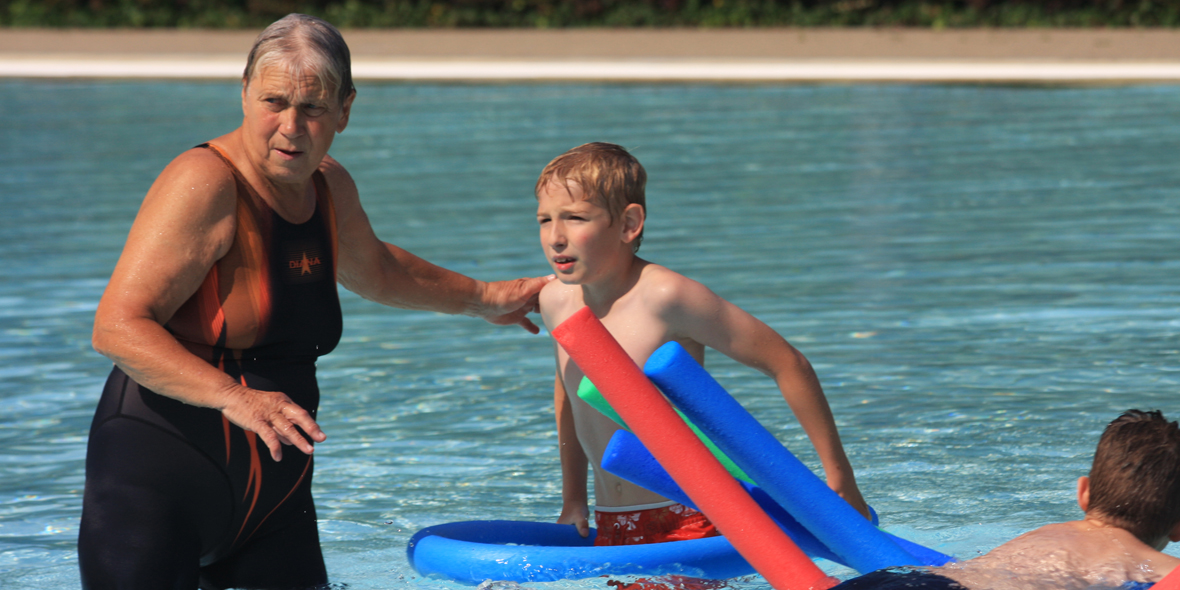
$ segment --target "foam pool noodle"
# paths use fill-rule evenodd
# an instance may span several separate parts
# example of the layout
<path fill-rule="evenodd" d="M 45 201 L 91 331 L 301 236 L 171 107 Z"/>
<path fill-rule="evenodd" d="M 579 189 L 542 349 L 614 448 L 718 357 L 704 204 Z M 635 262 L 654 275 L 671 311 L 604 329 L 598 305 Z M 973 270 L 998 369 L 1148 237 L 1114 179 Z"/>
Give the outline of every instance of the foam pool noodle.
<path fill-rule="evenodd" d="M 669 499 L 696 509 L 695 505 L 635 436 L 624 430 L 614 433 L 603 455 L 601 466 L 607 471 Z M 840 558 L 833 553 L 767 495 L 755 486 L 742 482 L 742 486 L 766 513 L 774 519 L 789 537 L 809 556 L 822 558 L 842 564 Z"/>
<path fill-rule="evenodd" d="M 749 563 L 777 590 L 828 589 L 838 582 L 823 573 L 758 506 L 728 473 L 677 415 L 672 407 L 588 308 L 582 308 L 552 330 L 551 334 L 577 365 L 600 389 L 612 406 L 698 507 L 718 528 Z"/>
<path fill-rule="evenodd" d="M 594 530 L 588 538 L 581 537 L 574 526 L 552 523 L 486 520 L 449 523 L 424 528 L 413 535 L 407 546 L 407 560 L 420 575 L 446 578 L 471 586 L 481 585 L 488 580 L 507 581 L 522 583 L 577 579 L 610 575 L 683 576 L 713 579 L 725 579 L 750 575 L 755 571 L 723 536 L 648 545 L 594 546 Z"/>
<path fill-rule="evenodd" d="M 645 373 L 720 449 L 757 482 L 780 505 L 853 569 L 865 573 L 882 568 L 921 564 L 919 560 L 905 551 L 836 495 L 826 493 L 830 488 L 804 465 L 738 403 L 677 343 L 669 342 L 655 351 L 645 364 Z"/>
<path fill-rule="evenodd" d="M 589 378 L 583 378 L 577 390 L 577 395 L 590 406 L 612 420 L 622 428 L 630 430 L 598 390 Z M 754 484 L 753 480 L 730 459 L 718 449 L 715 444 L 678 410 L 678 415 L 724 467 L 734 477 L 748 484 Z"/>
<path fill-rule="evenodd" d="M 1180 567 L 1177 567 L 1158 582 L 1151 586 L 1151 590 L 1180 590 Z"/>
<path fill-rule="evenodd" d="M 600 465 L 609 472 L 656 493 L 686 505 L 692 506 L 691 501 L 634 435 L 626 430 L 615 433 L 607 447 Z M 808 555 L 847 565 L 842 559 L 821 542 L 758 486 L 742 483 L 743 487 L 751 496 Z M 890 539 L 925 566 L 940 566 L 955 560 L 946 555 L 918 544 L 885 532 Z M 877 514 L 873 512 L 873 524 L 877 525 Z M 836 495 L 829 489 L 826 494 Z M 1172 590 L 1180 590 L 1179 586 Z"/>

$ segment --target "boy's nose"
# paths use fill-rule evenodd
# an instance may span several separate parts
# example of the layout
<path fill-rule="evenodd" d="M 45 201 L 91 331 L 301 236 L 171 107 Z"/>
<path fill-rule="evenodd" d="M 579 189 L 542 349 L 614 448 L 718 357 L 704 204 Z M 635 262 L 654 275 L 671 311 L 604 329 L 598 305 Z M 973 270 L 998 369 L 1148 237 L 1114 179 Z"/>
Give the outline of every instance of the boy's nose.
<path fill-rule="evenodd" d="M 566 240 L 564 234 L 556 224 L 553 224 L 548 233 L 547 239 L 550 245 L 555 248 L 564 248 L 566 244 Z"/>

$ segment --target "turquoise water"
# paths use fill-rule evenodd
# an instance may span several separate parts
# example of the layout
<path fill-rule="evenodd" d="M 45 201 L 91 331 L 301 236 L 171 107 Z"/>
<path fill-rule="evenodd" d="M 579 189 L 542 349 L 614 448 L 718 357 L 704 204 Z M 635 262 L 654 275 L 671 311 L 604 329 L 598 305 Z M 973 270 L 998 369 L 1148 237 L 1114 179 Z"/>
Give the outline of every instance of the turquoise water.
<path fill-rule="evenodd" d="M 598 139 L 630 146 L 649 171 L 649 222 L 643 254 L 705 283 L 777 328 L 812 360 L 828 394 L 863 491 L 890 531 L 964 559 L 1043 523 L 1077 517 L 1072 491 L 1106 422 L 1128 407 L 1155 408 L 1180 418 L 1180 165 L 1180 87 L 1071 88 L 906 86 L 366 85 L 332 153 L 352 171 L 379 235 L 438 263 L 485 280 L 548 272 L 534 230 L 532 186 L 545 162 L 568 147 Z M 109 363 L 88 347 L 93 312 L 143 194 L 161 168 L 182 149 L 231 130 L 242 116 L 233 83 L 0 82 L 0 247 L 5 252 L 0 311 L 0 588 L 77 588 L 75 550 L 87 429 Z M 324 398 L 319 421 L 331 439 L 317 449 L 316 489 L 324 549 L 333 580 L 352 588 L 458 589 L 458 585 L 415 575 L 404 559 L 405 541 L 421 526 L 483 517 L 550 521 L 559 511 L 558 467 L 552 417 L 550 339 L 462 318 L 386 309 L 345 294 L 346 338 L 320 365 Z M 811 466 L 816 458 L 771 381 L 715 354 L 707 364 L 716 377 Z M 593 581 L 527 585 L 547 589 L 606 588 Z M 735 587 L 765 589 L 754 577 Z"/>

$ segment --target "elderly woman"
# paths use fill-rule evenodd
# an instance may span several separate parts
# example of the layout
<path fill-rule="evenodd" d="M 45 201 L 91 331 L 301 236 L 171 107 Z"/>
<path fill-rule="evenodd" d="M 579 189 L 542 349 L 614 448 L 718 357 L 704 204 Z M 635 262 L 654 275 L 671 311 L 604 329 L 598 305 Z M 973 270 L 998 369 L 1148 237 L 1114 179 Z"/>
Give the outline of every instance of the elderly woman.
<path fill-rule="evenodd" d="M 161 173 L 144 200 L 96 315 L 94 347 L 115 362 L 91 427 L 79 551 L 84 588 L 280 588 L 316 586 L 327 582 L 311 493 L 313 444 L 327 438 L 314 420 L 319 398 L 315 374 L 316 358 L 331 351 L 339 340 L 342 323 L 335 282 L 369 299 L 395 307 L 431 310 L 482 317 L 495 324 L 520 324 L 534 333 L 538 330 L 526 317 L 545 278 L 487 284 L 441 268 L 376 238 L 349 173 L 327 154 L 335 134 L 345 130 L 354 96 L 348 49 L 338 31 L 323 20 L 292 14 L 264 30 L 250 53 L 242 85 L 243 124 L 236 130 L 181 154 Z M 301 452 L 283 453 L 284 444 Z"/>

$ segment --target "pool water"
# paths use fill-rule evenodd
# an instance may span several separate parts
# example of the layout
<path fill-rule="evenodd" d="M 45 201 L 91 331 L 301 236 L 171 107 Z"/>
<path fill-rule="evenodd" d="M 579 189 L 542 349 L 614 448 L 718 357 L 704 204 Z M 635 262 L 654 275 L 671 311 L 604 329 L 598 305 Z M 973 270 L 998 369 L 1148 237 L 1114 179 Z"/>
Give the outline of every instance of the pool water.
<path fill-rule="evenodd" d="M 1073 489 L 1105 424 L 1126 408 L 1158 409 L 1180 418 L 1180 165 L 1180 87 L 1057 88 L 980 86 L 447 85 L 363 84 L 348 128 L 331 150 L 352 172 L 379 235 L 435 262 L 485 280 L 548 273 L 537 241 L 531 188 L 539 171 L 554 155 L 586 141 L 613 141 L 631 148 L 649 170 L 649 222 L 642 254 L 702 282 L 766 321 L 808 355 L 825 387 L 862 490 L 889 531 L 965 559 L 1046 522 L 1077 518 Z M 78 587 L 75 550 L 89 421 L 110 363 L 89 349 L 93 312 L 145 190 L 174 154 L 232 129 L 241 119 L 234 83 L 12 81 L 0 81 L 0 245 L 4 253 L 0 316 L 0 586 L 9 590 Z M 559 470 L 552 413 L 552 339 L 465 318 L 384 309 L 345 292 L 345 337 L 337 351 L 321 360 L 321 425 L 331 438 L 319 448 L 315 484 L 324 550 L 333 581 L 349 588 L 455 589 L 460 585 L 416 576 L 403 557 L 407 538 L 422 526 L 467 519 L 552 520 L 560 510 Z M 706 363 L 717 378 L 814 469 L 816 456 L 770 379 L 715 354 Z M 602 580 L 525 585 L 553 590 L 606 588 Z M 735 588 L 766 589 L 760 577 L 735 581 Z"/>

